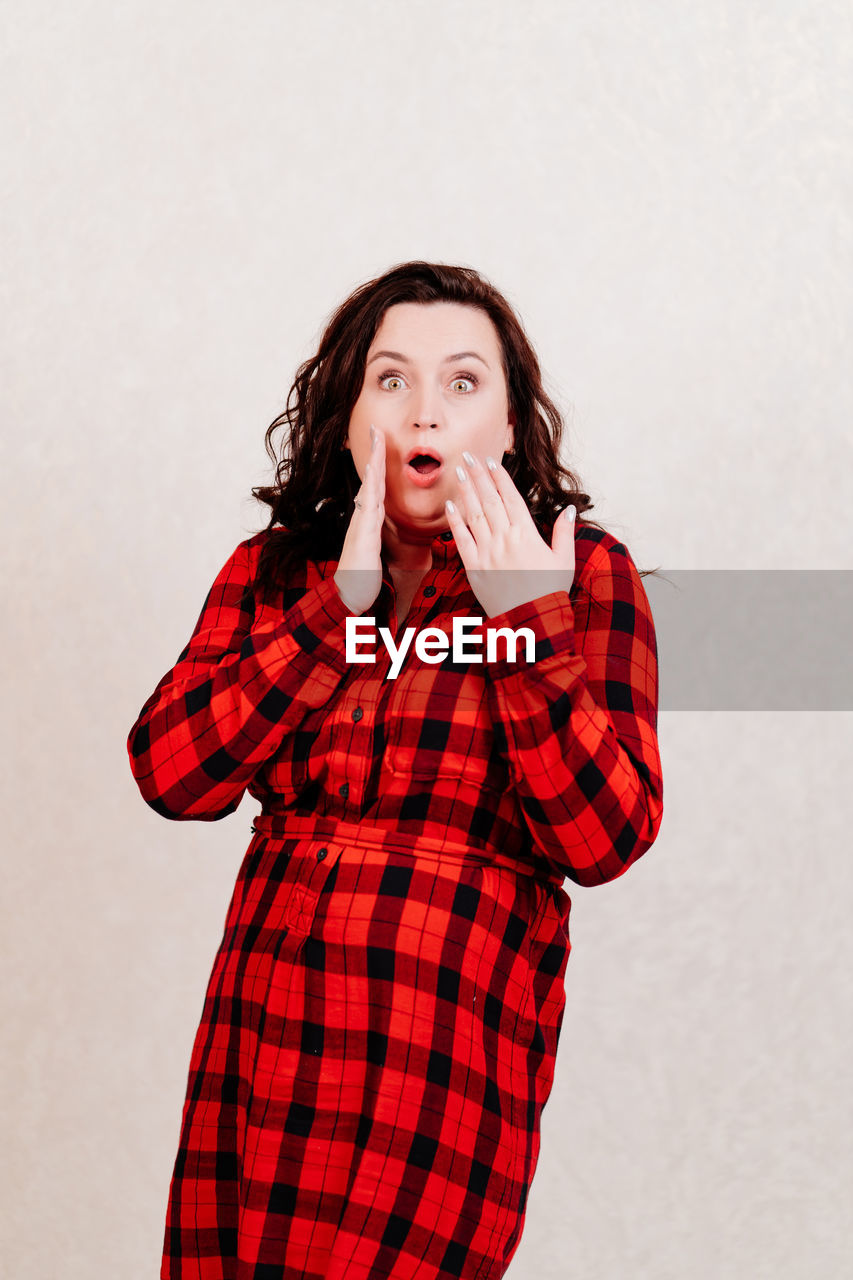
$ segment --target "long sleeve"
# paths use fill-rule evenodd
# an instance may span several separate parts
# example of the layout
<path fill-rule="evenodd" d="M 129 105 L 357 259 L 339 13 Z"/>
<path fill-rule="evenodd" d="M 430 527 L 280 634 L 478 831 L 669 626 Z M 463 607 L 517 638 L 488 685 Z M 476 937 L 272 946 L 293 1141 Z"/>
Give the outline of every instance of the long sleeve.
<path fill-rule="evenodd" d="M 254 774 L 311 709 L 323 706 L 332 696 L 346 674 L 343 619 L 349 614 L 331 578 L 309 588 L 285 613 L 256 612 L 251 573 L 259 551 L 257 535 L 239 545 L 222 568 L 208 594 L 188 645 L 145 703 L 126 741 L 131 769 L 143 798 L 158 814 L 171 819 L 217 820 L 234 811 Z"/>
<path fill-rule="evenodd" d="M 616 879 L 653 844 L 663 814 L 663 786 L 657 735 L 658 674 L 656 637 L 650 607 L 638 572 L 625 546 L 611 540 L 608 546 L 598 542 L 588 558 L 581 581 L 595 598 L 581 594 L 573 607 L 567 591 L 555 591 L 490 619 L 490 627 L 531 627 L 536 638 L 536 662 L 508 662 L 504 657 L 485 664 L 487 692 L 498 748 L 507 759 L 518 798 L 535 846 L 559 873 L 584 886 Z"/>

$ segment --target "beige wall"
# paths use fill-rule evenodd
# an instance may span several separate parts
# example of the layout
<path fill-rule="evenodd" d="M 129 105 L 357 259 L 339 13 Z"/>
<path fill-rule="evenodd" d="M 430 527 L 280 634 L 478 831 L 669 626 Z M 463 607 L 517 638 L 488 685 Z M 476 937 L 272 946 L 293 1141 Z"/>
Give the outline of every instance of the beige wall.
<path fill-rule="evenodd" d="M 191 1043 L 228 896 L 249 834 L 252 803 L 221 824 L 166 823 L 142 805 L 125 760 L 125 736 L 143 701 L 185 643 L 212 577 L 236 543 L 263 523 L 248 490 L 267 475 L 262 435 L 331 308 L 360 280 L 410 256 L 473 264 L 494 278 L 521 310 L 560 402 L 575 409 L 568 451 L 605 520 L 646 568 L 851 568 L 851 17 L 846 3 L 495 3 L 163 3 L 60 5 L 3 5 L 3 302 L 4 816 L 4 1263 L 14 1280 L 144 1280 L 155 1275 Z M 623 879 L 594 891 L 575 890 L 565 1029 L 525 1235 L 511 1280 L 841 1277 L 850 1255 L 851 713 L 662 713 L 666 813 L 658 845 Z"/>

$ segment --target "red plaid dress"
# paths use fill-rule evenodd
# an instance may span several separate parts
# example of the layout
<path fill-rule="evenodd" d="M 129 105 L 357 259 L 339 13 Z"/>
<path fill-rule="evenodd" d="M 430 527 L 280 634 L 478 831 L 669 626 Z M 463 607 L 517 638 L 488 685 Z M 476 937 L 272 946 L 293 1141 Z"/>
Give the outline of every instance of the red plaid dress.
<path fill-rule="evenodd" d="M 536 636 L 536 661 L 426 664 L 411 650 L 396 680 L 387 678 L 390 656 L 379 646 L 375 667 L 345 661 L 345 608 L 332 579 L 337 562 L 310 562 L 286 590 L 265 596 L 252 585 L 265 531 L 241 543 L 216 578 L 187 647 L 145 704 L 127 740 L 131 766 L 144 800 L 166 818 L 214 820 L 234 811 L 246 790 L 262 804 L 233 894 L 195 1042 L 169 1203 L 162 1280 L 444 1280 L 494 1280 L 504 1274 L 520 1237 L 562 1018 L 570 905 L 562 879 L 592 886 L 618 877 L 654 842 L 662 818 L 662 781 L 657 739 L 657 650 L 649 605 L 632 558 L 610 534 L 578 523 L 575 583 L 485 621 L 491 626 L 531 627 Z M 483 617 L 450 533 L 435 538 L 432 561 L 404 625 L 452 630 L 453 615 Z M 394 586 L 385 563 L 382 590 L 370 614 L 397 635 Z"/>

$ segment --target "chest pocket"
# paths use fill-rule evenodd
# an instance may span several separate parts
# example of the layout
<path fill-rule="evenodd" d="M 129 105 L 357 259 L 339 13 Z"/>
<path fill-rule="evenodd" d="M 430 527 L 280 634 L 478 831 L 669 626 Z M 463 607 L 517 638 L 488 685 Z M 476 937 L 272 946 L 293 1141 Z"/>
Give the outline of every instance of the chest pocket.
<path fill-rule="evenodd" d="M 386 682 L 389 690 L 386 711 L 386 764 L 393 774 L 424 782 L 447 779 L 502 793 L 510 787 L 509 769 L 497 750 L 482 669 L 479 664 L 454 665 L 449 656 L 439 665 L 428 665 L 410 655 L 396 680 Z"/>

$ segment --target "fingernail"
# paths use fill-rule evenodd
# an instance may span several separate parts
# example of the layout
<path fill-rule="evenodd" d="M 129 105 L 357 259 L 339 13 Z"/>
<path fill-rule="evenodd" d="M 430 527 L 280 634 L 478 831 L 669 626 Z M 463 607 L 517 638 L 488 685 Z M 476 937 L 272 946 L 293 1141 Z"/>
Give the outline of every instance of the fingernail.
<path fill-rule="evenodd" d="M 455 469 L 458 478 L 461 482 L 465 482 L 467 479 L 467 475 L 465 471 L 461 466 L 457 465 Z"/>
<path fill-rule="evenodd" d="M 497 469 L 497 464 L 494 458 L 490 456 L 486 456 L 486 464 L 489 470 L 493 471 Z"/>
<path fill-rule="evenodd" d="M 464 460 L 468 466 L 473 468 L 475 465 L 475 459 L 471 453 L 467 451 L 463 451 L 462 455 Z"/>
<path fill-rule="evenodd" d="M 564 513 L 565 517 L 570 521 L 574 521 L 576 514 L 576 509 L 573 505 L 569 505 L 566 509 Z"/>
<path fill-rule="evenodd" d="M 370 465 L 369 461 L 366 465 L 365 470 L 365 475 L 370 469 Z"/>
<path fill-rule="evenodd" d="M 447 512 L 451 514 L 456 514 L 456 509 L 455 504 L 449 499 L 445 502 Z"/>

